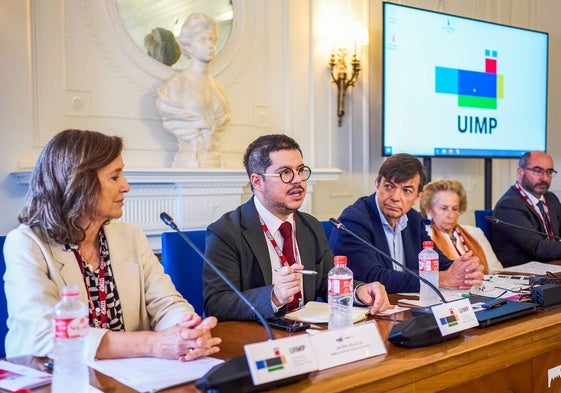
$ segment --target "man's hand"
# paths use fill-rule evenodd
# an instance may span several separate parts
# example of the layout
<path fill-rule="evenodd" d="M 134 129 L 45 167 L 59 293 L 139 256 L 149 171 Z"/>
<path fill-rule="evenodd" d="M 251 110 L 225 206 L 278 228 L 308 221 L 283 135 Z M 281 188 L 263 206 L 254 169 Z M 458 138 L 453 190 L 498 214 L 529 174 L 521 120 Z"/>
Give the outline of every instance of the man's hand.
<path fill-rule="evenodd" d="M 359 301 L 365 304 L 370 306 L 370 314 L 373 315 L 379 312 L 385 311 L 390 305 L 387 293 L 384 286 L 378 282 L 372 282 L 374 283 L 364 284 L 359 286 L 356 290 L 356 296 Z"/>
<path fill-rule="evenodd" d="M 302 270 L 304 266 L 300 264 L 295 264 L 291 266 L 284 266 L 276 271 L 275 280 L 273 283 L 273 287 L 272 300 L 277 307 L 281 307 L 291 302 L 296 294 L 301 291 L 301 287 L 302 275 L 298 273 L 298 270 Z"/>

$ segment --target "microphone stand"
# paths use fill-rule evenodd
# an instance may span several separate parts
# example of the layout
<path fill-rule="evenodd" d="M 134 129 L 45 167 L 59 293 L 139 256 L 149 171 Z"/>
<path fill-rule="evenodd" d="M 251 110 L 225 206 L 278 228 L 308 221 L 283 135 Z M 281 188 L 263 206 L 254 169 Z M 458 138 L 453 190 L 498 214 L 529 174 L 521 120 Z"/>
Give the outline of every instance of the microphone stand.
<path fill-rule="evenodd" d="M 359 236 L 355 233 L 347 228 L 341 221 L 334 218 L 330 218 L 329 220 L 337 229 L 341 229 L 355 238 L 365 245 L 391 261 L 402 268 L 403 270 L 412 275 L 419 278 L 422 282 L 426 284 L 436 293 L 443 303 L 447 303 L 445 298 L 436 286 L 435 286 L 428 280 L 421 276 L 416 272 L 412 270 L 403 264 L 399 262 L 372 244 Z"/>
<path fill-rule="evenodd" d="M 274 337 L 266 320 L 262 315 L 237 288 L 233 285 L 229 279 L 225 277 L 221 271 L 207 258 L 191 239 L 187 236 L 179 229 L 171 216 L 164 212 L 161 212 L 160 217 L 164 223 L 176 231 L 181 237 L 185 241 L 192 247 L 195 251 L 214 271 L 230 288 L 251 310 L 257 317 L 260 320 L 268 334 L 269 340 L 274 340 Z"/>
<path fill-rule="evenodd" d="M 257 386 L 253 384 L 246 357 L 244 356 L 237 356 L 215 366 L 196 382 L 196 387 L 205 392 L 251 392 L 260 391 L 271 387 L 270 383 Z M 164 212 L 159 215 L 163 222 L 177 232 L 183 240 L 189 244 L 203 260 L 206 264 L 210 266 L 214 271 L 230 288 L 254 313 L 261 322 L 268 334 L 269 340 L 274 340 L 274 337 L 265 319 L 248 300 L 231 282 L 204 254 L 189 237 L 184 234 L 178 227 L 171 216 Z M 277 381 L 277 385 L 284 383 L 290 383 L 298 379 L 293 378 L 282 382 Z"/>
<path fill-rule="evenodd" d="M 549 237 L 553 237 L 556 241 L 561 241 L 561 237 L 553 235 L 550 235 L 544 232 L 530 228 L 522 226 L 501 220 L 494 216 L 488 216 L 488 215 L 484 217 L 484 218 L 494 224 L 502 224 L 534 233 L 544 236 Z"/>
<path fill-rule="evenodd" d="M 388 337 L 388 341 L 395 345 L 405 347 L 423 347 L 449 340 L 460 336 L 459 332 L 454 333 L 446 336 L 442 336 L 435 317 L 432 313 L 423 313 L 423 314 L 401 322 L 393 326 Z M 418 278 L 429 286 L 439 297 L 443 303 L 448 303 L 437 287 L 414 271 L 397 261 L 389 255 L 379 249 L 372 244 L 350 230 L 340 221 L 334 218 L 328 219 L 337 229 L 345 231 L 365 245 L 391 261 L 402 268 L 408 273 Z"/>

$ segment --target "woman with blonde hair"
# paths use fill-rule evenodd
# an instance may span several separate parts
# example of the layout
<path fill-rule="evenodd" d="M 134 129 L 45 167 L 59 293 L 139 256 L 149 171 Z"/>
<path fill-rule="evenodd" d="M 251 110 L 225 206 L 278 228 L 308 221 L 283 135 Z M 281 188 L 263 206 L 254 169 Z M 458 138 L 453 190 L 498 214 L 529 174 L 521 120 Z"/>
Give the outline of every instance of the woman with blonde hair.
<path fill-rule="evenodd" d="M 466 193 L 461 183 L 455 180 L 444 179 L 431 182 L 425 185 L 420 202 L 420 209 L 423 217 L 430 220 L 427 230 L 437 247 L 449 258 L 453 260 L 469 251 L 479 258 L 480 262 L 484 267 L 484 273 L 487 274 L 503 268 L 494 253 L 490 244 L 480 228 L 467 225 L 463 226 L 458 223 L 459 215 L 466 211 L 467 205 Z"/>

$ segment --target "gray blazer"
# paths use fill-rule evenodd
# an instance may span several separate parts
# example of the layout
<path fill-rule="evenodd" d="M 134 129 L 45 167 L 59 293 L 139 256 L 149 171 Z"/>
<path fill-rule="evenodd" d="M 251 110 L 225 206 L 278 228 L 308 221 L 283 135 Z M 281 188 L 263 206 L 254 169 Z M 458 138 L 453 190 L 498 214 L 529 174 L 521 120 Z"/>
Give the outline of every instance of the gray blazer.
<path fill-rule="evenodd" d="M 6 337 L 6 356 L 29 354 L 46 357 L 51 352 L 53 335 L 52 320 L 52 310 L 60 298 L 60 291 L 63 286 L 74 284 L 78 286 L 82 302 L 87 305 L 87 295 L 81 271 L 72 251 L 65 251 L 64 246 L 53 242 L 44 242 L 32 228 L 22 224 L 8 234 L 4 248 L 6 271 L 4 277 L 9 316 L 7 322 L 9 330 Z M 185 315 L 194 311 L 192 306 L 177 292 L 169 276 L 164 273 L 162 266 L 150 248 L 146 237 L 138 227 L 120 222 L 111 222 L 104 227 L 108 243 L 112 270 L 122 307 L 125 331 L 161 330 L 176 324 Z M 108 330 L 91 327 L 87 339 L 87 351 L 88 359 L 93 359 L 102 337 Z"/>
<path fill-rule="evenodd" d="M 245 296 L 266 319 L 275 316 L 271 303 L 272 283 L 272 270 L 267 241 L 260 223 L 253 198 L 235 210 L 227 213 L 207 228 L 206 245 L 206 255 L 220 270 Z M 327 239 L 321 223 L 309 214 L 296 212 L 295 217 L 296 235 L 302 263 L 306 269 L 317 270 L 318 276 L 303 276 L 304 301 L 316 300 L 317 296 L 327 301 L 327 275 L 333 264 L 333 255 L 327 244 Z M 203 271 L 203 290 L 206 315 L 214 315 L 219 321 L 234 320 L 255 320 L 256 316 L 221 279 L 214 271 L 205 264 Z M 277 311 L 277 317 L 286 314 L 286 305 Z"/>

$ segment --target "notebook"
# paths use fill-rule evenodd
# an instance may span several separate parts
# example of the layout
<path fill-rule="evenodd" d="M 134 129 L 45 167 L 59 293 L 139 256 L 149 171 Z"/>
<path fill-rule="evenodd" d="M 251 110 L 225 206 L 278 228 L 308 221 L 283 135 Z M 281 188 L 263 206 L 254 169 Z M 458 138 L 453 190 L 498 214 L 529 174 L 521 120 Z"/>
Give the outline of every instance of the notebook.
<path fill-rule="evenodd" d="M 328 303 L 312 301 L 309 301 L 304 307 L 300 309 L 285 315 L 285 318 L 310 323 L 328 323 L 329 319 L 329 307 Z M 369 309 L 364 307 L 353 307 L 353 323 L 355 323 L 366 319 Z"/>

